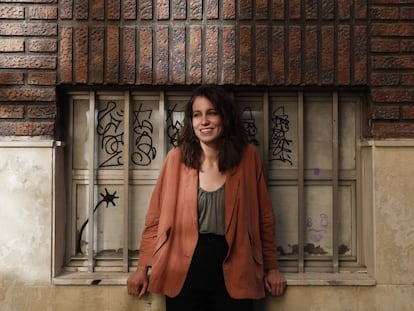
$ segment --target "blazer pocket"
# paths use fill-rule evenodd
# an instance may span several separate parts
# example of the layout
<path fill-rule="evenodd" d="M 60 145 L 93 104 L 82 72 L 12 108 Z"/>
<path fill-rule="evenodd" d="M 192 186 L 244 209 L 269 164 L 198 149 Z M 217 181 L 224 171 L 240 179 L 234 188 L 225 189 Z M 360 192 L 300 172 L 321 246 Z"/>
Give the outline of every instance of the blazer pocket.
<path fill-rule="evenodd" d="M 260 247 L 258 247 L 257 242 L 254 241 L 249 231 L 249 237 L 252 254 L 253 258 L 257 264 L 262 265 L 263 265 L 263 259 L 262 252 Z"/>
<path fill-rule="evenodd" d="M 171 228 L 168 228 L 167 230 L 162 233 L 158 236 L 156 246 L 153 253 L 153 256 L 155 256 L 166 243 L 168 241 L 170 234 Z"/>

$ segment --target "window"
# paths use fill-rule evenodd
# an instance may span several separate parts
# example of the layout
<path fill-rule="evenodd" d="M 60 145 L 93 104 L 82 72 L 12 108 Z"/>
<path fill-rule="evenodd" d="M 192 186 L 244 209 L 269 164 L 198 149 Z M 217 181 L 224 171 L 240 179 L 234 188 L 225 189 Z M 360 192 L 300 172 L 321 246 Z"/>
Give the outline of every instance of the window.
<path fill-rule="evenodd" d="M 244 121 L 250 142 L 256 146 L 263 158 L 268 181 L 268 185 L 277 218 L 277 238 L 280 264 L 284 272 L 330 272 L 351 271 L 362 268 L 361 210 L 359 149 L 361 97 L 357 94 L 300 92 L 246 92 L 236 90 L 233 94 L 242 109 Z M 67 208 L 66 212 L 67 230 L 64 270 L 68 272 L 127 272 L 135 269 L 139 255 L 138 247 L 150 196 L 162 164 L 168 151 L 176 145 L 177 134 L 182 124 L 184 106 L 190 97 L 190 92 L 162 91 L 146 92 L 101 92 L 97 91 L 67 93 L 68 103 L 67 116 L 68 132 L 65 144 Z"/>

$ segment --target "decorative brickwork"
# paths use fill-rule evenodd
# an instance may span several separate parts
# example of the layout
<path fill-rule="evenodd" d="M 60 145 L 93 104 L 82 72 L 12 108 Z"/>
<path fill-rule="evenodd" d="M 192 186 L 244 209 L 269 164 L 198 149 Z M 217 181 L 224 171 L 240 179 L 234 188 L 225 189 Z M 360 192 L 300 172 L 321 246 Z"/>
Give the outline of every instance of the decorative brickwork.
<path fill-rule="evenodd" d="M 414 103 L 414 1 L 372 0 L 319 0 L 229 0 L 157 1 L 118 0 L 92 1 L 70 0 L 0 0 L 0 106 L 10 107 L 14 105 L 24 110 L 23 117 L 14 117 L 15 113 L 0 115 L 1 135 L 53 135 L 57 102 L 56 89 L 60 86 L 115 86 L 132 87 L 143 85 L 182 85 L 208 83 L 278 87 L 334 89 L 365 87 L 369 92 L 369 104 L 366 110 L 371 126 L 366 133 L 375 137 L 414 137 L 414 120 L 411 107 Z M 38 122 L 46 122 L 39 129 Z"/>

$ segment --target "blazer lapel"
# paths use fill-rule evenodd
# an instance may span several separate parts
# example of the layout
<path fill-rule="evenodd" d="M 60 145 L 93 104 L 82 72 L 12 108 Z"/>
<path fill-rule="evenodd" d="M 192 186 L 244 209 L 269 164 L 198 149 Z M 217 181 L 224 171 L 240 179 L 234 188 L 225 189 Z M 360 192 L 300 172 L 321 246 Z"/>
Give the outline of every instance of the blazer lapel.
<path fill-rule="evenodd" d="M 235 215 L 238 195 L 240 182 L 240 169 L 236 168 L 226 173 L 225 197 L 225 230 L 226 236 L 228 233 Z"/>

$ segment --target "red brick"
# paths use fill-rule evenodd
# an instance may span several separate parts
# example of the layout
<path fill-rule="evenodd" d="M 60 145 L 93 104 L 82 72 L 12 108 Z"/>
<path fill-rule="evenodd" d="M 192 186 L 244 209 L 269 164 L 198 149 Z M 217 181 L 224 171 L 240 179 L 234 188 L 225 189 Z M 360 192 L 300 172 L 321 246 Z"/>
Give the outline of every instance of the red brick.
<path fill-rule="evenodd" d="M 337 68 L 338 72 L 337 76 L 337 80 L 338 84 L 343 85 L 348 85 L 350 81 L 350 67 L 351 69 L 350 60 L 350 27 L 347 25 L 339 25 L 338 28 L 338 44 L 337 51 L 338 49 Z"/>
<path fill-rule="evenodd" d="M 334 13 L 335 9 L 334 0 L 322 0 L 321 3 L 321 14 L 320 12 L 321 17 L 325 20 L 332 20 L 334 17 Z"/>
<path fill-rule="evenodd" d="M 139 63 L 138 61 L 139 66 L 138 77 L 140 84 L 148 84 L 152 83 L 152 57 L 153 53 L 152 44 L 153 44 L 152 39 L 152 27 L 141 27 L 139 31 Z"/>
<path fill-rule="evenodd" d="M 174 83 L 182 84 L 185 83 L 186 77 L 186 44 L 185 40 L 186 36 L 186 31 L 185 26 L 178 25 L 173 27 L 172 32 L 172 62 L 171 66 L 172 74 L 171 76 L 173 84 Z"/>
<path fill-rule="evenodd" d="M 290 26 L 288 30 L 289 34 L 288 39 L 288 46 L 289 50 L 288 55 L 289 59 L 288 60 L 288 75 L 287 84 L 292 85 L 297 85 L 301 83 L 301 52 L 302 48 L 301 33 L 301 28 L 297 26 Z"/>
<path fill-rule="evenodd" d="M 23 19 L 25 18 L 24 13 L 24 7 L 20 6 L 0 5 L 0 19 Z"/>
<path fill-rule="evenodd" d="M 53 23 L 42 23 L 38 22 L 24 23 L 18 22 L 20 23 L 0 23 L 0 35 L 15 36 L 53 36 L 57 35 L 57 25 Z"/>
<path fill-rule="evenodd" d="M 219 0 L 207 0 L 206 14 L 207 18 L 207 19 L 211 20 L 218 19 L 219 15 L 219 3 L 218 5 Z"/>
<path fill-rule="evenodd" d="M 411 106 L 402 106 L 401 109 L 401 118 L 404 120 L 414 120 L 414 106 L 410 105 Z"/>
<path fill-rule="evenodd" d="M 372 74 L 371 72 L 370 84 L 374 86 L 396 86 L 400 84 L 401 78 L 399 73 L 387 72 L 373 72 Z"/>
<path fill-rule="evenodd" d="M 77 26 L 74 30 L 74 39 L 73 50 L 74 48 L 73 54 L 74 60 L 73 65 L 74 73 L 74 82 L 79 83 L 86 83 L 88 80 L 88 36 L 89 34 L 87 26 Z"/>
<path fill-rule="evenodd" d="M 0 119 L 23 119 L 24 117 L 24 106 L 18 105 L 0 105 Z"/>
<path fill-rule="evenodd" d="M 72 19 L 73 15 L 73 10 L 72 5 L 73 7 L 73 0 L 60 0 L 59 3 L 59 18 L 63 20 L 65 20 Z"/>
<path fill-rule="evenodd" d="M 252 82 L 252 57 L 251 59 L 252 51 L 252 31 L 250 26 L 241 26 L 239 30 L 240 44 L 238 48 L 239 52 L 239 82 L 242 84 L 248 84 Z"/>
<path fill-rule="evenodd" d="M 414 136 L 414 122 L 373 122 L 371 131 L 371 135 L 376 138 L 410 138 Z"/>
<path fill-rule="evenodd" d="M 400 51 L 403 52 L 414 52 L 414 39 L 403 39 L 401 40 Z"/>
<path fill-rule="evenodd" d="M 268 18 L 268 0 L 256 0 L 255 3 L 255 16 L 257 20 L 263 20 Z"/>
<path fill-rule="evenodd" d="M 304 4 L 305 8 L 305 15 L 306 19 L 310 20 L 314 20 L 318 18 L 318 1 L 316 0 L 305 0 Z"/>
<path fill-rule="evenodd" d="M 2 133 L 2 136 L 52 136 L 54 133 L 54 122 L 0 122 L 0 133 Z"/>
<path fill-rule="evenodd" d="M 222 79 L 221 83 L 226 84 L 235 84 L 235 53 L 236 33 L 235 26 L 224 26 L 222 34 Z"/>
<path fill-rule="evenodd" d="M 16 38 L 0 38 L 0 52 L 24 52 L 24 47 L 25 49 L 24 43 L 24 39 Z"/>
<path fill-rule="evenodd" d="M 414 7 L 401 7 L 400 10 L 400 19 L 413 20 L 414 14 Z"/>
<path fill-rule="evenodd" d="M 355 19 L 366 19 L 367 17 L 368 8 L 367 7 L 367 1 L 365 0 L 353 0 L 354 10 L 354 15 Z"/>
<path fill-rule="evenodd" d="M 144 0 L 139 2 L 139 6 L 140 10 L 139 9 L 140 19 L 145 20 L 151 20 L 152 18 L 153 12 L 152 14 L 153 6 L 153 1 L 151 0 Z"/>
<path fill-rule="evenodd" d="M 248 20 L 252 19 L 253 13 L 252 0 L 240 0 L 239 3 L 239 18 L 242 20 Z"/>
<path fill-rule="evenodd" d="M 22 72 L 0 72 L 0 85 L 20 85 L 24 83 L 23 78 L 24 80 L 24 76 Z"/>
<path fill-rule="evenodd" d="M 256 53 L 255 68 L 256 72 L 255 77 L 255 83 L 260 84 L 268 84 L 269 80 L 269 41 L 268 26 L 256 26 L 256 32 L 255 36 L 256 40 Z"/>
<path fill-rule="evenodd" d="M 277 20 L 283 20 L 285 16 L 285 1 L 283 0 L 270 0 L 271 2 L 271 12 L 272 19 Z"/>
<path fill-rule="evenodd" d="M 304 82 L 308 85 L 313 85 L 318 83 L 318 35 L 317 30 L 318 32 L 317 26 L 307 26 L 306 29 L 304 51 L 305 51 L 304 74 Z"/>
<path fill-rule="evenodd" d="M 0 90 L 0 101 L 35 101 L 39 102 L 40 101 L 51 102 L 55 101 L 56 97 L 56 92 L 54 88 L 38 88 L 22 87 L 18 88 L 12 87 L 8 88 L 3 86 Z"/>
<path fill-rule="evenodd" d="M 370 43 L 371 43 L 371 52 L 399 52 L 400 48 L 400 45 L 399 40 L 395 39 L 372 39 Z"/>
<path fill-rule="evenodd" d="M 172 1 L 172 11 L 173 19 L 178 20 L 182 20 L 186 19 L 186 2 L 188 1 L 182 0 L 174 0 L 176 1 Z"/>
<path fill-rule="evenodd" d="M 123 3 L 123 16 L 125 20 L 135 20 L 137 16 L 137 12 L 136 14 L 137 8 L 137 4 L 136 0 L 124 0 Z M 150 1 L 151 5 L 151 16 L 152 14 L 152 1 Z"/>
<path fill-rule="evenodd" d="M 414 55 L 406 55 L 400 56 L 388 55 L 386 56 L 374 56 L 372 59 L 372 65 L 373 69 L 414 69 Z"/>
<path fill-rule="evenodd" d="M 300 19 L 301 17 L 301 0 L 290 0 L 288 8 L 289 8 L 289 19 Z"/>
<path fill-rule="evenodd" d="M 414 86 L 414 73 L 412 72 L 410 73 L 401 73 L 401 85 L 404 86 Z"/>
<path fill-rule="evenodd" d="M 332 42 L 334 42 L 334 31 L 332 26 L 322 26 L 321 33 L 321 43 L 322 49 L 321 56 L 321 80 L 322 84 L 332 84 L 334 79 L 334 51 Z"/>
<path fill-rule="evenodd" d="M 50 119 L 55 118 L 56 114 L 56 106 L 54 105 L 31 105 L 26 108 L 27 116 L 28 118 L 33 119 Z"/>
<path fill-rule="evenodd" d="M 57 19 L 57 7 L 53 6 L 32 6 L 28 8 L 28 18 L 34 20 L 53 20 Z"/>
<path fill-rule="evenodd" d="M 396 36 L 400 37 L 405 36 L 414 36 L 414 23 L 380 23 L 376 24 L 374 22 L 371 26 L 371 35 L 374 36 Z"/>
<path fill-rule="evenodd" d="M 105 18 L 105 1 L 99 0 L 90 0 L 92 1 L 87 1 L 92 4 L 91 5 L 92 18 L 95 20 L 104 20 Z"/>
<path fill-rule="evenodd" d="M 346 20 L 350 18 L 351 10 L 352 7 L 351 0 L 339 0 L 337 1 L 338 11 L 338 18 L 341 20 Z"/>
<path fill-rule="evenodd" d="M 206 26 L 206 31 L 205 64 L 204 71 L 204 75 L 205 83 L 213 84 L 218 82 L 218 70 L 217 66 L 218 62 L 218 26 Z"/>
<path fill-rule="evenodd" d="M 189 82 L 193 84 L 198 84 L 202 83 L 202 30 L 201 26 L 190 26 L 189 31 L 189 58 L 188 56 L 189 62 Z"/>
<path fill-rule="evenodd" d="M 59 81 L 62 83 L 68 83 L 72 82 L 72 28 L 64 26 L 60 28 L 60 38 L 59 61 Z"/>
<path fill-rule="evenodd" d="M 90 29 L 90 45 L 91 51 L 90 49 L 89 70 L 90 74 L 89 78 L 89 82 L 95 84 L 99 84 L 103 83 L 104 69 L 104 26 L 95 26 Z"/>
<path fill-rule="evenodd" d="M 89 17 L 89 7 L 90 1 L 82 1 L 76 0 L 75 5 L 75 18 L 78 20 L 87 20 Z"/>
<path fill-rule="evenodd" d="M 235 0 L 223 0 L 222 3 L 223 15 L 223 19 L 229 20 L 237 18 L 236 17 L 236 7 Z M 201 12 L 201 0 L 199 0 L 200 4 L 199 6 Z M 192 2 L 197 2 L 195 1 L 189 1 Z"/>
<path fill-rule="evenodd" d="M 27 83 L 30 85 L 51 85 L 51 86 L 56 84 L 56 72 L 46 72 L 43 71 L 39 72 L 29 72 L 28 74 Z"/>
<path fill-rule="evenodd" d="M 122 42 L 121 46 L 123 47 L 121 65 L 121 82 L 127 84 L 131 84 L 135 83 L 136 69 L 136 29 L 133 27 L 126 27 L 122 28 L 123 34 L 121 37 Z M 157 51 L 160 53 L 160 50 Z"/>
<path fill-rule="evenodd" d="M 272 26 L 272 48 L 271 63 L 272 61 L 271 80 L 272 84 L 282 85 L 285 81 L 285 51 L 284 49 L 285 45 L 285 41 L 284 26 Z"/>
<path fill-rule="evenodd" d="M 106 12 L 107 10 L 107 16 L 108 20 L 118 20 L 120 19 L 121 5 L 120 0 L 107 0 L 107 7 Z"/>
<path fill-rule="evenodd" d="M 414 102 L 414 90 L 411 88 L 404 89 L 404 88 L 378 88 L 371 90 L 371 97 L 373 101 L 373 102 L 384 103 L 410 103 Z"/>
<path fill-rule="evenodd" d="M 367 64 L 368 58 L 367 33 L 368 31 L 366 26 L 355 26 L 353 33 L 354 38 L 353 41 L 353 51 L 350 52 L 353 57 L 353 61 L 354 75 L 353 80 L 356 85 L 363 85 L 367 84 L 368 78 L 368 62 Z"/>
<path fill-rule="evenodd" d="M 105 60 L 105 83 L 114 84 L 119 82 L 119 54 L 120 56 L 119 48 L 120 50 L 119 43 L 119 26 L 107 26 L 106 31 L 106 47 L 105 51 L 106 55 Z"/>
<path fill-rule="evenodd" d="M 55 39 L 29 39 L 28 42 L 28 51 L 33 52 L 57 52 L 57 40 Z"/>
<path fill-rule="evenodd" d="M 157 26 L 156 39 L 157 53 L 155 53 L 156 63 L 156 82 L 162 84 L 167 83 L 169 79 L 169 48 L 168 50 L 169 44 L 169 27 L 165 25 Z M 191 36 L 190 39 L 191 41 Z M 201 67 L 201 62 L 200 65 Z"/>
<path fill-rule="evenodd" d="M 17 55 L 3 55 L 0 59 L 0 68 L 19 69 L 56 69 L 56 56 L 44 56 L 22 55 L 23 56 Z"/>
<path fill-rule="evenodd" d="M 376 105 L 372 107 L 372 109 L 371 118 L 375 120 L 396 120 L 400 119 L 400 106 L 394 106 L 396 105 L 390 106 L 382 106 Z"/>
<path fill-rule="evenodd" d="M 387 20 L 394 19 L 398 19 L 399 17 L 399 8 L 397 7 L 381 7 L 375 6 L 370 9 L 370 11 L 372 19 Z"/>
<path fill-rule="evenodd" d="M 159 20 L 168 20 L 169 18 L 169 1 L 167 0 L 157 0 L 157 8 L 156 6 L 157 18 Z"/>

